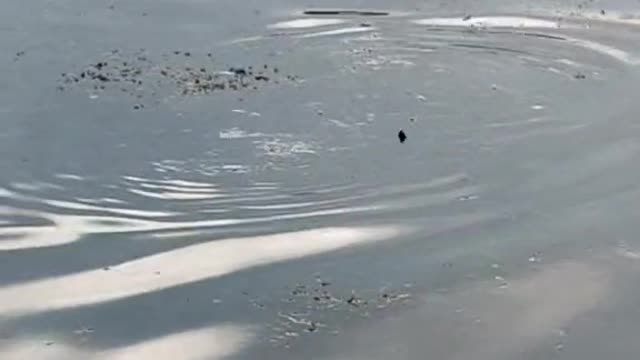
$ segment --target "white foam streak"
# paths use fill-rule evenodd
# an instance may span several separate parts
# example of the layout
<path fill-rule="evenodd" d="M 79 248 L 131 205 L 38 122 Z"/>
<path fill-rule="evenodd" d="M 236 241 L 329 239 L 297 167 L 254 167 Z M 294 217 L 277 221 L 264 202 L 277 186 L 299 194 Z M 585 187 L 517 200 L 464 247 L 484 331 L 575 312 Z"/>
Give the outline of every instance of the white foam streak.
<path fill-rule="evenodd" d="M 376 30 L 375 28 L 371 27 L 351 27 L 347 28 L 344 28 L 333 30 L 318 32 L 307 34 L 300 36 L 303 38 L 310 38 L 326 36 L 341 35 L 346 34 L 357 33 L 368 32 Z"/>
<path fill-rule="evenodd" d="M 461 17 L 425 18 L 413 22 L 420 25 L 435 26 L 468 27 L 506 28 L 560 28 L 560 22 L 534 18 L 513 16 L 482 16 L 480 17 L 472 17 L 466 20 Z"/>
<path fill-rule="evenodd" d="M 128 191 L 134 194 L 146 197 L 165 200 L 204 200 L 218 198 L 220 195 L 212 194 L 196 193 L 174 192 L 152 192 L 135 189 L 129 189 Z"/>
<path fill-rule="evenodd" d="M 288 21 L 280 22 L 269 26 L 269 28 L 276 29 L 296 29 L 307 28 L 320 27 L 340 24 L 345 22 L 341 19 L 331 18 L 305 18 L 303 19 L 299 19 Z"/>

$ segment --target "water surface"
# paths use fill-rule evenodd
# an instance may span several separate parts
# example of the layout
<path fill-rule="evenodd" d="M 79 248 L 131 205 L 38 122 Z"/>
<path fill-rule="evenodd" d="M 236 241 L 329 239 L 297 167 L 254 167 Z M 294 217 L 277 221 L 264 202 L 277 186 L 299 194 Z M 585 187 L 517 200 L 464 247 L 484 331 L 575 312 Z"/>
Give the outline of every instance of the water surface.
<path fill-rule="evenodd" d="M 75 1 L 4 4 L 0 19 L 0 43 L 6 54 L 0 61 L 0 281 L 0 351 L 3 359 L 515 359 L 636 359 L 637 292 L 633 286 L 640 256 L 636 238 L 640 172 L 634 164 L 640 149 L 635 93 L 640 75 L 635 4 L 619 1 L 566 5 L 549 1 L 533 4 L 503 1 L 436 3 L 361 1 L 301 5 L 290 2 L 224 1 L 155 1 L 86 3 Z M 408 135 L 404 144 L 396 136 L 401 129 Z"/>

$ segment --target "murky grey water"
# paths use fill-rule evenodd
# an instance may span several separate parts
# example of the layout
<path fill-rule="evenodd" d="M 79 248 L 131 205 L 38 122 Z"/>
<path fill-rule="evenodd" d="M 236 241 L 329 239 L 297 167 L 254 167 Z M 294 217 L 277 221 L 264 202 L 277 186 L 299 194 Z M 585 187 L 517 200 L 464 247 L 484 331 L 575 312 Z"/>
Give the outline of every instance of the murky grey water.
<path fill-rule="evenodd" d="M 72 1 L 4 4 L 0 16 L 0 75 L 0 326 L 0 359 L 567 359 L 637 359 L 638 291 L 634 288 L 640 257 L 637 229 L 640 172 L 634 162 L 640 150 L 635 93 L 640 75 L 639 29 L 634 16 L 636 3 L 615 1 L 568 4 L 488 1 L 427 4 L 410 2 L 360 1 L 300 5 L 287 2 L 111 1 L 89 3 Z M 304 11 L 345 8 L 376 13 Z M 396 136 L 401 129 L 408 137 L 402 144 Z"/>

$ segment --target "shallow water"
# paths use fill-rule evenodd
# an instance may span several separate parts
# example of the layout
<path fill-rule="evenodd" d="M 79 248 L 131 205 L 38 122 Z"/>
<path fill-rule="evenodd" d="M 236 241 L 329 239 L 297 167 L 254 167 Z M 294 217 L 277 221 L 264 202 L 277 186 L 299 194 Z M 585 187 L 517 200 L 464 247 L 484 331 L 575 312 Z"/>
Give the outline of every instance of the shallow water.
<path fill-rule="evenodd" d="M 633 3 L 618 1 L 567 4 L 490 1 L 431 4 L 379 1 L 325 2 L 304 8 L 291 2 L 223 1 L 212 3 L 193 1 L 86 2 L 72 1 L 5 5 L 0 16 L 0 45 L 9 51 L 0 60 L 0 270 L 0 352 L 2 359 L 425 359 L 635 359 L 638 351 L 635 278 L 640 244 L 636 239 L 640 173 L 634 161 L 640 150 L 635 92 L 640 76 L 640 38 Z M 408 135 L 404 144 L 396 136 L 401 129 Z"/>

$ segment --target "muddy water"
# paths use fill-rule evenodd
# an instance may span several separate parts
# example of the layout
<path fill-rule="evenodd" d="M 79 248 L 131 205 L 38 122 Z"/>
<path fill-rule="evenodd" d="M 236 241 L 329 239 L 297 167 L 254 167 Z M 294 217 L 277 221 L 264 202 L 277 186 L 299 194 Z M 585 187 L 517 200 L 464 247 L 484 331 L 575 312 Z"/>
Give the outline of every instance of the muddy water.
<path fill-rule="evenodd" d="M 639 33 L 632 4 L 623 2 L 562 4 L 552 3 L 417 4 L 374 1 L 303 7 L 291 3 L 111 2 L 90 5 L 71 1 L 36 5 L 6 4 L 0 17 L 0 43 L 6 51 L 0 63 L 0 301 L 0 351 L 2 359 L 344 359 L 567 359 L 637 358 L 637 292 L 633 285 L 640 256 L 636 239 L 640 172 L 634 164 L 640 150 L 634 93 L 640 76 Z M 408 136 L 405 142 L 397 140 L 400 129 Z"/>

